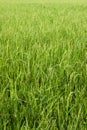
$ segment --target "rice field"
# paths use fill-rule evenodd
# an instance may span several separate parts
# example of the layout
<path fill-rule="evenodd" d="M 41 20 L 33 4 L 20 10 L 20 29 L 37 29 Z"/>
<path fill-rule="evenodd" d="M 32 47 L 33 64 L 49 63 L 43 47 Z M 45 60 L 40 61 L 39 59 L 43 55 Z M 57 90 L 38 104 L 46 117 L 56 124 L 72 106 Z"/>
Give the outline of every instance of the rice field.
<path fill-rule="evenodd" d="M 40 0 L 36 1 L 36 0 L 30 1 L 26 0 L 22 1 L 22 0 L 19 1 L 15 0 L 13 1 L 7 0 L 0 1 L 0 130 L 87 130 L 87 2 L 84 0 L 77 1 L 69 0 L 64 1 L 64 0 L 59 1 L 45 0 L 44 2 Z"/>

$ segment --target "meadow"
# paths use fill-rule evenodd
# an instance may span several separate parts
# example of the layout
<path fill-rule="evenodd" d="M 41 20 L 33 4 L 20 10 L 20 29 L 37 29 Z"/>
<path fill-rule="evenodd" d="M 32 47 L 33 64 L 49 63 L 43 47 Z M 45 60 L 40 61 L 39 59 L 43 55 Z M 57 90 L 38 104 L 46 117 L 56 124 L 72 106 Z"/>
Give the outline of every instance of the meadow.
<path fill-rule="evenodd" d="M 59 2 L 56 0 L 54 2 L 51 0 L 42 2 L 41 0 L 35 1 L 21 0 L 18 2 L 17 0 L 13 1 L 0 0 L 0 130 L 87 130 L 87 4 L 85 0 L 76 1 L 68 0 L 66 1 L 62 0 Z"/>

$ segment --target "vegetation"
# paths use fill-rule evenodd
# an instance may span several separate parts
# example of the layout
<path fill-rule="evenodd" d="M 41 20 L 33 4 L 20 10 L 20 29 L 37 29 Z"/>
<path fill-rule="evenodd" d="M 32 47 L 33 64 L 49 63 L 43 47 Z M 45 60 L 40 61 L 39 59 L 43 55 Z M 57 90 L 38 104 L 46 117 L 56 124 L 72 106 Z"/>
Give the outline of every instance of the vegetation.
<path fill-rule="evenodd" d="M 12 2 L 0 2 L 0 65 L 0 130 L 87 130 L 87 4 L 84 2 L 63 2 L 63 0 L 61 2 L 49 4 L 45 3 L 41 4 L 41 3 L 32 4 L 34 3 L 28 3 L 28 0 L 25 2 L 19 2 L 12 4 Z"/>

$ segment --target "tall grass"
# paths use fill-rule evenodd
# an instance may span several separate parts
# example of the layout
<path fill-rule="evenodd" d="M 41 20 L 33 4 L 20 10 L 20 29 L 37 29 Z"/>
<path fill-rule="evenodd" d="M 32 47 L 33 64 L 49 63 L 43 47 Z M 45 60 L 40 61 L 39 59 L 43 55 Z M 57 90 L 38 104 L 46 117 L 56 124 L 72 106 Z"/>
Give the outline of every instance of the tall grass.
<path fill-rule="evenodd" d="M 32 4 L 24 3 L 17 4 L 5 3 L 0 5 L 0 130 L 87 130 L 87 5 L 83 4 L 74 4 L 70 3 L 64 4 Z"/>

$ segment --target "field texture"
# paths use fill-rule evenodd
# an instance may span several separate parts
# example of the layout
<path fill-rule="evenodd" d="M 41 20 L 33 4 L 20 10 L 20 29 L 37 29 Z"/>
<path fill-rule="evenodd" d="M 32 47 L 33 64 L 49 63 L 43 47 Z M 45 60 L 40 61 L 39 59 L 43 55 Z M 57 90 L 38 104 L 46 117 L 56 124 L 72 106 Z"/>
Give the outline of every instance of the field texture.
<path fill-rule="evenodd" d="M 87 130 L 87 6 L 86 2 L 80 2 L 63 1 L 54 3 L 48 4 L 50 3 L 31 3 L 27 1 L 21 2 L 16 1 L 12 2 L 6 2 L 6 0 L 2 2 L 0 1 L 0 130 Z"/>

